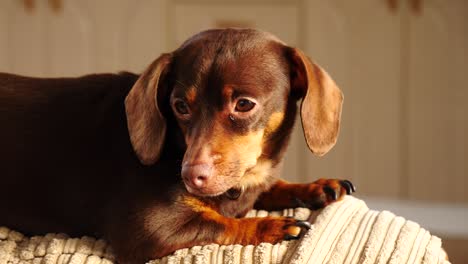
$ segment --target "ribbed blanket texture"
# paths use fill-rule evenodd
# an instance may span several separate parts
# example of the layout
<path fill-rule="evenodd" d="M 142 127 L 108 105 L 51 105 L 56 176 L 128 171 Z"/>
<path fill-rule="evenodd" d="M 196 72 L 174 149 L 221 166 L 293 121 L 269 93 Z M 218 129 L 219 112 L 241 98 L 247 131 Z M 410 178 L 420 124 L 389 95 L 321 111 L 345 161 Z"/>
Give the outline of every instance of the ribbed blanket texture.
<path fill-rule="evenodd" d="M 314 263 L 345 264 L 360 263 L 364 264 L 377 263 L 402 264 L 400 263 L 448 264 L 445 252 L 441 247 L 441 240 L 437 237 L 432 235 L 416 223 L 397 216 L 387 211 L 378 211 L 370 210 L 363 201 L 347 195 L 344 200 L 333 204 L 320 211 L 312 211 L 303 208 L 289 209 L 282 212 L 251 211 L 246 217 L 274 215 L 292 216 L 302 220 L 308 220 L 313 223 L 312 228 L 306 233 L 302 239 L 295 241 L 285 241 L 274 245 L 263 243 L 257 246 L 221 245 L 196 246 L 189 249 L 181 249 L 172 254 L 161 259 L 149 261 L 149 264 L 187 264 L 218 263 L 230 264 L 243 263 L 247 264 L 274 263 L 293 264 Z M 4 227 L 0 227 L 0 264 L 15 263 L 59 264 L 112 264 L 114 259 L 112 251 L 105 241 L 88 237 L 76 238 L 70 238 L 64 234 L 49 234 L 42 236 L 26 237 L 19 233 Z"/>

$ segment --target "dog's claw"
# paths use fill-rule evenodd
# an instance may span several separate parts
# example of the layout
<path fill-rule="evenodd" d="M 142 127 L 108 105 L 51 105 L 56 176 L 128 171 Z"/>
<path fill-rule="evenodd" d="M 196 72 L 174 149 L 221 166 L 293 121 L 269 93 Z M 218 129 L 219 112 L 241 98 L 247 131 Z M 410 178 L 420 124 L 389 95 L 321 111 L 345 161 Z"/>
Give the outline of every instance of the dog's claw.
<path fill-rule="evenodd" d="M 346 181 L 350 184 L 352 191 L 352 192 L 356 192 L 356 187 L 355 186 L 351 181 L 347 180 Z"/>
<path fill-rule="evenodd" d="M 296 226 L 298 226 L 302 228 L 306 228 L 304 229 L 309 230 L 311 227 L 311 223 L 307 221 L 301 221 L 303 220 L 299 221 L 296 224 Z"/>
<path fill-rule="evenodd" d="M 300 199 L 296 197 L 294 199 L 297 205 L 297 207 L 301 207 L 306 208 L 308 207 L 306 203 Z"/>
<path fill-rule="evenodd" d="M 300 220 L 296 220 L 295 222 L 289 225 L 284 226 L 283 230 L 285 228 L 287 232 L 284 236 L 284 240 L 295 240 L 300 238 L 305 231 L 310 229 L 311 228 L 311 224 L 309 222 Z"/>
<path fill-rule="evenodd" d="M 345 188 L 347 194 L 349 195 L 356 191 L 355 186 L 348 180 L 343 180 L 339 183 Z"/>
<path fill-rule="evenodd" d="M 287 234 L 284 236 L 284 240 L 288 241 L 293 240 L 298 240 L 299 238 L 299 236 L 289 235 L 291 234 Z"/>
<path fill-rule="evenodd" d="M 338 195 L 336 191 L 332 188 L 329 186 L 325 186 L 323 189 L 324 192 L 331 197 L 332 197 L 333 200 L 338 200 Z"/>

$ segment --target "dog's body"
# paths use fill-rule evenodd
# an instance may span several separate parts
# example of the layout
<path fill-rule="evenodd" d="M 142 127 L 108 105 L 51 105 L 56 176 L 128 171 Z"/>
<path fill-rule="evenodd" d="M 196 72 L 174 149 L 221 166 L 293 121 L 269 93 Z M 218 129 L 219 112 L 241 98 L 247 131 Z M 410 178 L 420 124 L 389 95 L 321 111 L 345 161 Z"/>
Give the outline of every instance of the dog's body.
<path fill-rule="evenodd" d="M 117 75 L 97 75 L 73 79 L 40 79 L 0 74 L 0 121 L 2 125 L 1 140 L 2 144 L 0 168 L 3 187 L 7 188 L 7 192 L 0 192 L 0 204 L 4 212 L 12 212 L 1 216 L 1 223 L 30 232 L 51 232 L 63 230 L 72 234 L 81 234 L 97 231 L 96 221 L 103 219 L 102 202 L 108 200 L 122 183 L 125 167 L 131 166 L 132 161 L 139 162 L 131 156 L 132 147 L 125 138 L 128 134 L 125 122 L 121 117 L 126 114 L 122 102 L 138 76 L 129 74 Z M 59 223 L 73 221 L 72 225 L 64 227 Z M 24 194 L 15 196 L 15 192 Z"/>
<path fill-rule="evenodd" d="M 299 50 L 288 47 L 270 35 L 259 31 L 227 29 L 207 31 L 194 36 L 173 53 L 162 55 L 140 76 L 129 73 L 92 75 L 78 78 L 44 79 L 0 74 L 0 176 L 1 180 L 0 207 L 0 224 L 31 234 L 51 232 L 64 232 L 74 235 L 101 235 L 110 241 L 121 263 L 138 263 L 168 254 L 179 248 L 208 243 L 233 244 L 255 244 L 297 238 L 308 224 L 291 218 L 240 218 L 253 207 L 270 210 L 299 206 L 319 208 L 355 190 L 348 181 L 320 180 L 311 184 L 289 184 L 278 180 L 282 160 L 294 122 L 297 100 L 304 98 L 301 111 L 306 139 L 312 151 L 320 155 L 328 151 L 336 142 L 341 108 L 341 93 L 326 73 L 306 58 Z"/>

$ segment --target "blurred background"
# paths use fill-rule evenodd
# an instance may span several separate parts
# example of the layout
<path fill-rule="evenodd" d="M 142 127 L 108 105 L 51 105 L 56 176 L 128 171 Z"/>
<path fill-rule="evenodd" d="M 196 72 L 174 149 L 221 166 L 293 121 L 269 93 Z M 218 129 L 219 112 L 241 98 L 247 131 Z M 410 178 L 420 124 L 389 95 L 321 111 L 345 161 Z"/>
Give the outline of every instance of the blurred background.
<path fill-rule="evenodd" d="M 270 31 L 292 46 L 299 47 L 329 72 L 345 94 L 341 134 L 336 147 L 323 158 L 314 157 L 306 148 L 299 123 L 295 130 L 284 169 L 284 178 L 298 182 L 312 181 L 320 177 L 350 179 L 357 185 L 358 193 L 373 209 L 387 209 L 417 222 L 444 239 L 444 245 L 454 263 L 468 263 L 468 132 L 468 86 L 465 80 L 468 74 L 468 0 L 200 0 L 0 0 L 0 71 L 36 76 L 76 76 L 90 73 L 128 71 L 140 72 L 161 53 L 173 50 L 186 38 L 204 29 L 219 27 L 251 27 Z"/>

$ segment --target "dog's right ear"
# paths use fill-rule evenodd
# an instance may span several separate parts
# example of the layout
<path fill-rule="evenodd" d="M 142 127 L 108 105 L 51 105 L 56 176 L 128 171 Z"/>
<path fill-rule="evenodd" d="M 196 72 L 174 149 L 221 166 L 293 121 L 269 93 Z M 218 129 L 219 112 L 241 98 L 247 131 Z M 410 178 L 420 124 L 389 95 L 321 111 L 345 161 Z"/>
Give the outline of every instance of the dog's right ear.
<path fill-rule="evenodd" d="M 310 150 L 316 155 L 321 156 L 328 152 L 336 143 L 339 132 L 343 94 L 328 73 L 319 66 L 311 61 L 301 50 L 293 48 L 288 51 L 292 61 L 291 83 L 292 91 L 298 94 L 303 98 L 301 106 L 301 118 L 305 139 Z"/>
<path fill-rule="evenodd" d="M 172 59 L 172 54 L 163 54 L 157 59 L 143 72 L 130 91 L 125 100 L 125 105 L 128 127 L 130 138 L 133 148 L 142 164 L 148 165 L 152 165 L 159 159 L 165 139 L 166 133 L 166 121 L 159 108 L 158 103 L 158 91 L 167 89 L 167 82 L 163 81 L 167 74 L 169 65 Z"/>

